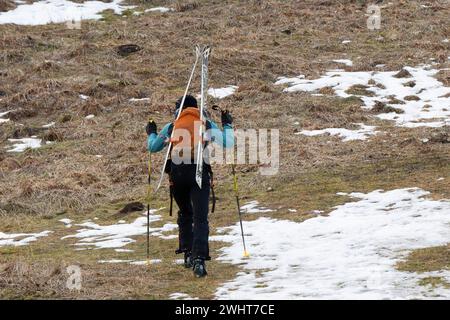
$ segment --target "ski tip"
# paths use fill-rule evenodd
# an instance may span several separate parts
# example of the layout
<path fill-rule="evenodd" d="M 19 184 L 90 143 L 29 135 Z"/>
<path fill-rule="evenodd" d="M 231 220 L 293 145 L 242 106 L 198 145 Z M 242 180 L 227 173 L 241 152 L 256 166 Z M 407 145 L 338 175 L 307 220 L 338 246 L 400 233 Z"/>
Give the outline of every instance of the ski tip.
<path fill-rule="evenodd" d="M 211 51 L 211 46 L 206 44 L 196 44 L 195 46 L 195 50 L 196 52 L 201 54 L 208 53 Z"/>

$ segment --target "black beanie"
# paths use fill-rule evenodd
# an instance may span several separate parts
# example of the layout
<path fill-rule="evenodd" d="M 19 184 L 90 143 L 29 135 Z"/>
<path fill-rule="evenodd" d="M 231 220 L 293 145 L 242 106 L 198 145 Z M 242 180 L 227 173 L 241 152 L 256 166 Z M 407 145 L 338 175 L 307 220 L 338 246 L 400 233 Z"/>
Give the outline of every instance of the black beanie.
<path fill-rule="evenodd" d="M 191 95 L 187 95 L 184 102 L 184 106 L 183 109 L 189 107 L 198 107 L 197 103 L 197 99 Z M 177 100 L 176 104 L 176 108 L 177 110 L 180 106 L 183 99 L 183 97 L 181 97 Z"/>

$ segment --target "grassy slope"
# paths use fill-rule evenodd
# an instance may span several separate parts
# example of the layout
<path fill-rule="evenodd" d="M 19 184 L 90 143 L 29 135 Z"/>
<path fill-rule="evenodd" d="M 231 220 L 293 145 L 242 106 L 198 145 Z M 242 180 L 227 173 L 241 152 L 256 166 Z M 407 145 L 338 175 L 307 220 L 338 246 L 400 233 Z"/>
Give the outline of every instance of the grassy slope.
<path fill-rule="evenodd" d="M 416 1 L 399 2 L 383 10 L 383 28 L 379 31 L 366 30 L 364 7 L 349 1 L 305 1 L 299 2 L 265 1 L 197 1 L 194 6 L 178 5 L 179 13 L 119 17 L 107 13 L 104 22 L 83 22 L 81 30 L 69 30 L 60 25 L 33 27 L 0 26 L 4 46 L 0 52 L 1 89 L 7 94 L 0 103 L 0 110 L 16 110 L 12 115 L 14 122 L 0 125 L 0 140 L 5 147 L 7 138 L 33 134 L 58 140 L 54 145 L 12 156 L 0 148 L 0 228 L 2 232 L 56 230 L 49 238 L 51 247 L 44 240 L 22 248 L 0 248 L 0 296 L 7 297 L 164 298 L 177 291 L 205 298 L 211 297 L 217 285 L 233 277 L 239 268 L 213 261 L 210 265 L 211 276 L 204 280 L 192 281 L 190 273 L 173 264 L 176 240 L 152 240 L 152 257 L 162 257 L 163 263 L 150 268 L 124 265 L 97 264 L 97 260 L 120 257 L 140 260 L 145 256 L 144 238 L 130 246 L 135 252 L 129 256 L 104 250 L 74 252 L 69 241 L 59 241 L 68 231 L 57 220 L 65 216 L 80 220 L 99 216 L 101 223 L 115 222 L 111 215 L 129 201 L 144 200 L 146 167 L 143 126 L 150 115 L 161 124 L 170 120 L 173 103 L 183 90 L 191 61 L 190 48 L 196 43 L 207 42 L 213 45 L 209 82 L 213 88 L 235 83 L 240 87 L 238 93 L 220 103 L 233 111 L 237 127 L 281 128 L 281 170 L 279 175 L 267 178 L 257 175 L 255 166 L 239 166 L 240 185 L 244 199 L 257 199 L 264 204 L 279 209 L 272 216 L 300 221 L 309 217 L 312 210 L 330 211 L 331 207 L 349 200 L 334 194 L 339 191 L 366 191 L 416 186 L 431 191 L 436 198 L 450 197 L 449 144 L 420 142 L 438 129 L 405 129 L 392 127 L 390 123 L 375 120 L 361 108 L 358 99 L 339 99 L 332 96 L 316 97 L 301 93 L 285 94 L 272 84 L 278 76 L 298 75 L 317 76 L 327 69 L 337 67 L 330 60 L 346 57 L 354 61 L 353 70 L 371 70 L 375 64 L 384 63 L 389 70 L 425 62 L 433 56 L 442 67 L 448 67 L 448 45 L 440 41 L 450 35 L 445 23 L 449 12 L 436 1 L 432 8 L 424 9 Z M 338 139 L 326 137 L 310 138 L 293 135 L 296 120 L 307 130 L 334 126 L 349 127 L 353 121 L 379 125 L 383 133 L 365 142 L 343 143 Z M 237 222 L 228 168 L 216 166 L 219 198 L 218 212 L 211 216 L 212 229 Z M 84 272 L 83 290 L 79 293 L 64 290 L 64 265 L 81 264 Z M 426 249 L 419 254 L 413 253 L 403 269 L 410 271 L 429 270 L 421 266 L 436 250 Z M 115 53 L 115 46 L 127 43 L 138 43 L 144 50 L 124 58 Z M 166 205 L 167 189 L 163 189 L 155 198 L 154 207 Z M 150 96 L 150 103 L 129 103 L 128 98 Z M 54 129 L 42 130 L 40 126 L 51 121 L 58 122 Z M 144 6 L 165 5 L 164 1 L 154 1 Z M 79 100 L 79 94 L 90 95 L 89 101 Z M 92 121 L 83 117 L 92 113 L 97 115 Z M 287 208 L 297 208 L 297 214 L 288 213 Z M 449 268 L 448 260 L 444 260 L 440 268 Z M 340 44 L 345 39 L 353 40 L 349 45 Z M 214 251 L 222 244 L 212 243 Z M 164 222 L 175 221 L 165 215 Z M 126 220 L 131 221 L 137 215 L 130 215 Z M 154 164 L 159 167 L 161 155 Z M 275 191 L 267 192 L 269 185 Z"/>

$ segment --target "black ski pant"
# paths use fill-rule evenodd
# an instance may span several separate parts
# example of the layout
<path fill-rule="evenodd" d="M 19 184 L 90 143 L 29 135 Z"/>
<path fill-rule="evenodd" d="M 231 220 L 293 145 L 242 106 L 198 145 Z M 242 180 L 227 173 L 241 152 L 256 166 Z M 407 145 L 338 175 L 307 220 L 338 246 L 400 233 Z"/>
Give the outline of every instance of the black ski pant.
<path fill-rule="evenodd" d="M 179 208 L 178 216 L 179 236 L 179 248 L 176 252 L 192 252 L 192 257 L 197 258 L 210 259 L 209 254 L 209 246 L 208 244 L 209 232 L 208 211 L 209 207 L 210 177 L 209 171 L 207 165 L 203 164 L 202 188 L 200 189 L 195 179 L 196 169 L 196 164 L 175 164 L 171 163 L 171 172 L 170 172 L 173 196 Z"/>

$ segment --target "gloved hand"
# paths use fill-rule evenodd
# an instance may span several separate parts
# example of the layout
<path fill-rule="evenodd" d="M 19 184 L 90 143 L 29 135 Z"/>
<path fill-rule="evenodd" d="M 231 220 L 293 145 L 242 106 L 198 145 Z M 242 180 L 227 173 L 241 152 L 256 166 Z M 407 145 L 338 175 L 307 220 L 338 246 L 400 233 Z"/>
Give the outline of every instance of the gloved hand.
<path fill-rule="evenodd" d="M 156 123 L 152 120 L 151 120 L 147 123 L 146 127 L 146 131 L 148 135 L 149 135 L 153 133 L 157 134 L 157 127 Z"/>
<path fill-rule="evenodd" d="M 223 111 L 222 109 L 221 114 L 221 119 L 222 125 L 223 127 L 226 123 L 227 124 L 231 125 L 233 121 L 233 119 L 231 115 L 228 110 Z"/>

